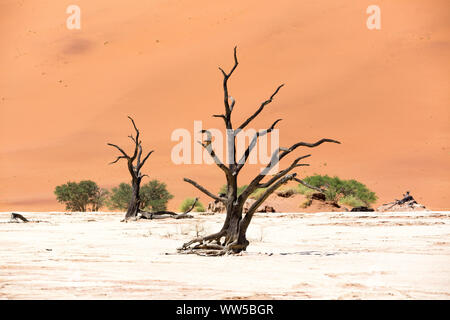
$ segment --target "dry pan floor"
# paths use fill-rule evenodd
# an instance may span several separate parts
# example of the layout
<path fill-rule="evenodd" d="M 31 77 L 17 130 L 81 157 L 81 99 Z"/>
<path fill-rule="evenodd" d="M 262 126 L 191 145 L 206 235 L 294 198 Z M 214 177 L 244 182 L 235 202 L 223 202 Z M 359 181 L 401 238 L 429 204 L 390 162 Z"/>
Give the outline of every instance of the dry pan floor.
<path fill-rule="evenodd" d="M 219 229 L 224 216 L 219 214 L 211 216 L 196 214 L 194 219 L 149 221 L 121 223 L 122 213 L 22 213 L 27 217 L 40 223 L 7 223 L 10 213 L 0 213 L 0 299 L 253 299 L 438 299 L 450 299 L 450 212 L 417 212 L 413 213 L 365 213 L 259 214 L 251 224 L 248 237 L 251 242 L 247 253 L 240 256 L 206 257 L 173 254 L 180 245 L 198 234 L 207 234 Z"/>

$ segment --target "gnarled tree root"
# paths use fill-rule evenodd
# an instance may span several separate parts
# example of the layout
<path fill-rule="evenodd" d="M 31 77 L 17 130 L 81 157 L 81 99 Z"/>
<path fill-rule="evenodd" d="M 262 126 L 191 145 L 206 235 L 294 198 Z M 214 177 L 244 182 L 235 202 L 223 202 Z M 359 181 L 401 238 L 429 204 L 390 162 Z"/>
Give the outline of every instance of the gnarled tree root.
<path fill-rule="evenodd" d="M 177 249 L 178 253 L 185 254 L 196 254 L 202 256 L 221 256 L 225 255 L 238 254 L 245 250 L 248 245 L 248 241 L 244 244 L 240 244 L 237 240 L 231 241 L 228 243 L 221 243 L 221 238 L 226 236 L 226 231 L 220 231 L 220 232 L 203 237 L 196 238 L 182 245 L 182 247 Z"/>

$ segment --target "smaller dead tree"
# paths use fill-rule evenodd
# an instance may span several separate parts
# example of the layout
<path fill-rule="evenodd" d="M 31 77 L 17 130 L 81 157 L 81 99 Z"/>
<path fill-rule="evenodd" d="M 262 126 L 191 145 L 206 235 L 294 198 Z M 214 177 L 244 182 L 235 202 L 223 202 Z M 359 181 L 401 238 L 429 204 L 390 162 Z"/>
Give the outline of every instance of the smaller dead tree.
<path fill-rule="evenodd" d="M 121 159 L 127 159 L 127 167 L 132 179 L 132 196 L 128 206 L 127 211 L 125 216 L 125 220 L 131 219 L 136 217 L 140 210 L 140 185 L 143 177 L 148 175 L 144 175 L 140 172 L 142 168 L 149 157 L 154 151 L 153 150 L 147 153 L 147 155 L 142 159 L 142 155 L 143 152 L 140 137 L 140 133 L 133 119 L 129 116 L 128 116 L 133 126 L 136 133 L 136 136 L 130 135 L 129 138 L 134 142 L 134 150 L 131 156 L 126 153 L 122 148 L 116 145 L 111 143 L 106 144 L 117 149 L 121 154 L 116 160 L 110 163 L 111 164 L 117 163 Z"/>
<path fill-rule="evenodd" d="M 135 136 L 131 135 L 129 137 L 134 144 L 134 150 L 131 156 L 125 152 L 122 148 L 117 145 L 108 142 L 107 145 L 114 147 L 121 153 L 116 160 L 109 164 L 114 164 L 123 159 L 127 159 L 127 167 L 132 179 L 132 194 L 124 220 L 125 221 L 132 219 L 136 220 L 141 219 L 156 219 L 173 218 L 177 219 L 188 218 L 192 218 L 192 216 L 187 214 L 189 212 L 193 209 L 198 199 L 195 200 L 194 206 L 187 211 L 181 214 L 177 214 L 173 212 L 169 211 L 146 212 L 141 210 L 140 187 L 142 179 L 149 175 L 142 174 L 141 170 L 149 157 L 154 152 L 153 150 L 149 152 L 143 157 L 142 141 L 140 139 L 140 132 L 132 118 L 128 116 L 132 124 L 135 131 Z"/>

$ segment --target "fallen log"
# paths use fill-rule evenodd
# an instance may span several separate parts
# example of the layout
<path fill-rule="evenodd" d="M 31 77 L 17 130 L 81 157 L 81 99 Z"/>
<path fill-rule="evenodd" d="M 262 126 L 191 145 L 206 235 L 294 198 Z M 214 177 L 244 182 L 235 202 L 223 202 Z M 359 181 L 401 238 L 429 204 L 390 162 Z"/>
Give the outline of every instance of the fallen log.
<path fill-rule="evenodd" d="M 370 208 L 366 206 L 358 206 L 360 207 L 355 207 L 350 210 L 352 212 L 373 212 L 376 211 L 372 208 Z"/>
<path fill-rule="evenodd" d="M 175 212 L 163 210 L 163 211 L 150 212 L 142 211 L 139 212 L 139 219 L 151 219 L 149 220 L 158 219 L 164 219 L 168 218 L 179 219 L 193 218 L 193 216 L 188 214 L 190 212 L 194 209 L 198 201 L 198 198 L 195 198 L 195 200 L 191 207 L 184 212 L 180 214 L 175 213 Z"/>
<path fill-rule="evenodd" d="M 15 221 L 20 220 L 25 223 L 30 221 L 23 216 L 23 215 L 16 213 L 11 213 L 11 220 Z"/>

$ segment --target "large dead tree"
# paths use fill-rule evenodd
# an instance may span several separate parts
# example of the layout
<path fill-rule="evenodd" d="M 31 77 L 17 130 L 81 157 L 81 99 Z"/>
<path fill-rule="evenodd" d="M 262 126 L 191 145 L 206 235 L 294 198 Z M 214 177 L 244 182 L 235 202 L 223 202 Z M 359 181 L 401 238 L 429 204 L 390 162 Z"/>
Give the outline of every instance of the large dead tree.
<path fill-rule="evenodd" d="M 229 164 L 224 164 L 213 149 L 212 134 L 207 130 L 201 131 L 206 136 L 204 142 L 200 142 L 226 177 L 227 185 L 227 191 L 225 195 L 217 195 L 211 192 L 193 180 L 187 178 L 183 179 L 214 200 L 222 202 L 226 208 L 226 216 L 223 226 L 219 232 L 203 237 L 197 238 L 184 244 L 178 251 L 184 253 L 196 253 L 202 255 L 220 255 L 232 253 L 238 253 L 246 249 L 249 243 L 246 237 L 246 233 L 250 223 L 258 207 L 278 188 L 290 180 L 294 180 L 307 186 L 307 184 L 296 177 L 296 173 L 290 173 L 296 168 L 307 165 L 299 162 L 311 155 L 306 155 L 298 157 L 286 168 L 273 175 L 268 175 L 273 166 L 299 147 L 315 148 L 325 142 L 336 143 L 341 143 L 331 139 L 322 139 L 313 143 L 299 142 L 287 148 L 278 148 L 272 155 L 272 161 L 250 182 L 245 190 L 238 197 L 238 176 L 247 161 L 259 138 L 270 133 L 281 119 L 276 120 L 268 129 L 256 132 L 242 156 L 237 161 L 236 148 L 236 139 L 240 132 L 248 126 L 272 101 L 284 85 L 279 85 L 269 98 L 263 102 L 255 112 L 236 128 L 231 121 L 232 114 L 235 110 L 235 99 L 229 95 L 228 82 L 238 65 L 237 48 L 234 47 L 234 65 L 228 73 L 219 68 L 223 75 L 224 106 L 226 110 L 224 114 L 213 115 L 213 117 L 221 118 L 224 122 L 227 133 L 227 139 L 229 146 L 227 155 Z M 263 194 L 251 206 L 243 216 L 244 203 L 257 188 L 266 188 Z"/>

